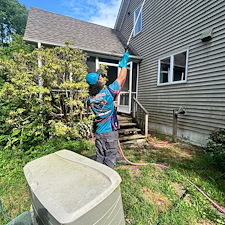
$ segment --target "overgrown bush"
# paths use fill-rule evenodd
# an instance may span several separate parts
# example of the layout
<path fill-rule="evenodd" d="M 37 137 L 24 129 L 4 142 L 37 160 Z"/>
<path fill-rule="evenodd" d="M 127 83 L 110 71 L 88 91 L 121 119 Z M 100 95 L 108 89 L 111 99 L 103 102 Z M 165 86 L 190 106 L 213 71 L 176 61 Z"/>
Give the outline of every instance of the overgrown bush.
<path fill-rule="evenodd" d="M 87 73 L 87 66 L 86 64 L 87 56 L 82 50 L 71 48 L 68 43 L 65 47 L 46 48 L 36 49 L 31 52 L 27 52 L 22 49 L 13 53 L 11 57 L 7 58 L 0 58 L 0 76 L 3 80 L 0 90 L 1 107 L 0 118 L 0 146 L 12 149 L 13 146 L 17 146 L 25 151 L 29 151 L 35 148 L 36 145 L 54 136 L 67 138 L 68 140 L 87 137 L 91 135 L 92 119 L 92 115 L 88 114 L 85 102 L 88 94 L 87 89 L 88 85 L 85 81 L 85 77 Z"/>
<path fill-rule="evenodd" d="M 212 163 L 218 166 L 220 169 L 225 171 L 225 129 L 217 129 L 210 133 L 209 140 L 206 147 L 206 152 L 208 153 L 212 160 Z"/>

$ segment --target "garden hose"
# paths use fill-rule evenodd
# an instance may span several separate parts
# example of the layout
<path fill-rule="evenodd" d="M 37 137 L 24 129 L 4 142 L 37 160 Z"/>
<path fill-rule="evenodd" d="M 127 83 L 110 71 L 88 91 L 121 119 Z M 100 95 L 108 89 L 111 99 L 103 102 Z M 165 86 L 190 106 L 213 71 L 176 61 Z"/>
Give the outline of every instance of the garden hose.
<path fill-rule="evenodd" d="M 187 178 L 178 172 L 176 171 L 179 175 L 187 181 L 199 191 L 203 196 L 207 198 L 216 209 L 222 213 L 225 214 L 225 210 L 223 209 L 217 204 L 208 196 L 196 185 L 191 181 Z M 120 152 L 124 159 L 127 163 L 135 166 L 144 166 L 151 165 L 167 169 L 168 168 L 170 167 L 168 166 L 166 166 L 162 164 L 148 163 L 134 163 L 128 160 L 125 156 L 121 147 L 120 141 L 118 139 L 118 144 Z"/>
<path fill-rule="evenodd" d="M 10 220 L 14 219 L 8 216 L 4 213 L 1 200 L 0 201 L 0 213 L 6 218 Z"/>

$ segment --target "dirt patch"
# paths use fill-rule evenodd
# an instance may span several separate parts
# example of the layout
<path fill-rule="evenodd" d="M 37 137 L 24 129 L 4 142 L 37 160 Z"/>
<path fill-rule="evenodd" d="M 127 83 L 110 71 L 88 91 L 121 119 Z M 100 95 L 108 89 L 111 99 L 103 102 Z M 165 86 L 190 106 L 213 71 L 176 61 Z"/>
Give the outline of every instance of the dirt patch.
<path fill-rule="evenodd" d="M 208 220 L 201 220 L 203 221 L 199 221 L 195 224 L 198 225 L 212 225 L 216 224 Z"/>
<path fill-rule="evenodd" d="M 179 162 L 180 162 L 185 159 L 186 160 L 190 160 L 196 157 L 199 153 L 203 152 L 203 148 L 201 147 L 195 146 L 189 143 L 182 142 L 178 142 L 176 143 L 167 143 L 160 147 L 153 146 L 150 144 L 144 143 L 141 145 L 140 143 L 138 146 L 133 145 L 129 146 L 130 148 L 137 149 L 137 151 L 141 154 L 146 152 L 150 154 L 150 157 L 155 158 L 155 156 L 157 156 L 156 161 L 160 158 L 168 161 Z"/>
<path fill-rule="evenodd" d="M 130 168 L 129 169 L 131 174 L 134 179 L 138 177 L 139 177 L 140 173 L 141 175 L 141 170 L 135 166 L 130 166 Z"/>
<path fill-rule="evenodd" d="M 172 184 L 174 188 L 176 193 L 179 197 L 180 199 L 186 191 L 184 187 L 181 183 L 174 183 Z"/>
<path fill-rule="evenodd" d="M 183 159 L 184 158 L 191 158 L 195 155 L 195 151 L 193 149 L 182 147 L 178 145 L 174 144 L 169 144 L 168 143 L 167 148 L 171 150 L 172 152 L 173 153 L 179 156 L 179 158 Z"/>
<path fill-rule="evenodd" d="M 150 202 L 155 204 L 157 207 L 158 212 L 164 212 L 164 211 L 169 209 L 172 205 L 172 204 L 167 197 L 159 193 L 157 193 L 151 190 L 146 187 L 143 187 L 142 189 L 142 193 L 145 199 L 146 199 Z"/>
<path fill-rule="evenodd" d="M 189 199 L 190 194 L 187 193 L 185 187 L 180 183 L 173 183 L 172 186 L 173 186 L 176 193 L 179 197 L 181 199 L 182 197 L 183 201 L 188 202 L 190 202 L 190 197 Z"/>
<path fill-rule="evenodd" d="M 130 165 L 120 165 L 119 168 L 122 169 L 129 169 Z"/>
<path fill-rule="evenodd" d="M 141 171 L 139 167 L 130 165 L 121 165 L 120 168 L 123 169 L 128 169 L 131 175 L 132 179 L 136 179 L 141 173 Z"/>

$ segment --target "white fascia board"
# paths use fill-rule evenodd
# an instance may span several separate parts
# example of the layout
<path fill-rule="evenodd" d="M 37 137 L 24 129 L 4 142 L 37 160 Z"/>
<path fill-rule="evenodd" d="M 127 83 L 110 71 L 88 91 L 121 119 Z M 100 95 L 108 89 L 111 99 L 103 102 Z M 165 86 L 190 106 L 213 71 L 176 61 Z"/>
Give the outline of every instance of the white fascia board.
<path fill-rule="evenodd" d="M 79 46 L 69 45 L 73 48 L 81 49 L 82 50 L 89 53 L 101 54 L 101 55 L 117 57 L 121 58 L 123 56 L 123 52 L 122 54 L 117 53 L 107 52 L 91 49 L 83 48 L 77 47 Z M 26 41 L 34 43 L 40 43 L 45 45 L 60 46 L 66 46 L 65 44 L 49 42 L 45 41 L 37 40 L 33 39 L 23 38 L 24 41 Z M 138 56 L 130 55 L 130 59 L 136 60 L 137 61 L 141 61 L 142 59 L 142 57 Z"/>

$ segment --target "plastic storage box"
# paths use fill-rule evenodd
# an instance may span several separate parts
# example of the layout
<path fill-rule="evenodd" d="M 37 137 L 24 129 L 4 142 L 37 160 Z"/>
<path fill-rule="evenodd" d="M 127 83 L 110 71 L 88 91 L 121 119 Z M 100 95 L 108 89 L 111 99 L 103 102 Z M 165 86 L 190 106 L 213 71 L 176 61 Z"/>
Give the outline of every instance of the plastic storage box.
<path fill-rule="evenodd" d="M 120 185 L 121 179 L 117 172 L 106 166 L 95 161 L 68 150 L 61 150 L 57 152 L 40 158 L 30 162 L 24 167 L 24 173 L 29 187 L 34 215 L 35 223 L 47 225 L 50 224 L 56 225 L 60 224 L 67 225 L 124 225 L 125 223 L 121 196 Z"/>

